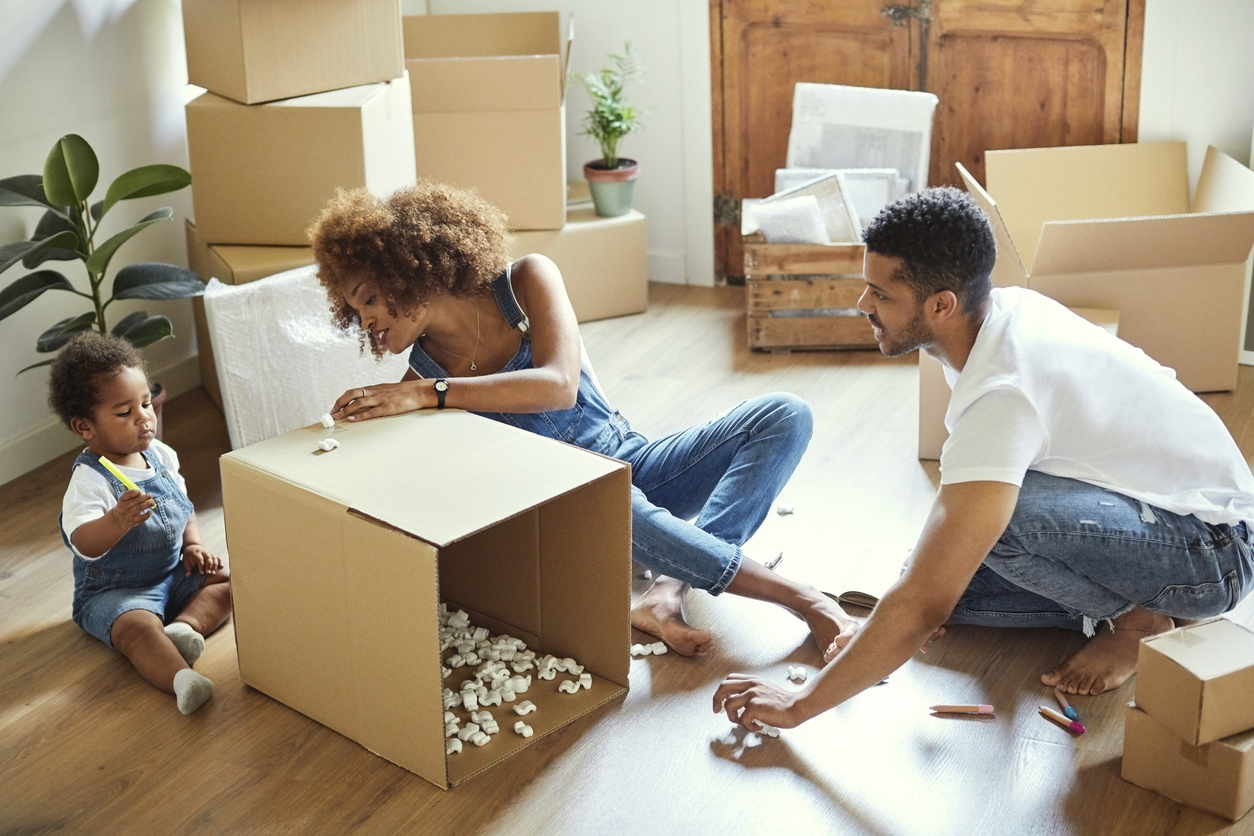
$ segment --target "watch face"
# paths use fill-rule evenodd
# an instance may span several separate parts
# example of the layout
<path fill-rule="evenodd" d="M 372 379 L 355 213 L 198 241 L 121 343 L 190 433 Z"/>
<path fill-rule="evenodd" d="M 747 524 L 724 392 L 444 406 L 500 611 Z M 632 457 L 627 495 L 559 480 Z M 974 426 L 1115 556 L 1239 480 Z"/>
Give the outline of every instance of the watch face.
<path fill-rule="evenodd" d="M 447 391 L 449 387 L 447 381 L 443 380 L 438 380 L 434 385 L 435 390 L 443 392 Z"/>

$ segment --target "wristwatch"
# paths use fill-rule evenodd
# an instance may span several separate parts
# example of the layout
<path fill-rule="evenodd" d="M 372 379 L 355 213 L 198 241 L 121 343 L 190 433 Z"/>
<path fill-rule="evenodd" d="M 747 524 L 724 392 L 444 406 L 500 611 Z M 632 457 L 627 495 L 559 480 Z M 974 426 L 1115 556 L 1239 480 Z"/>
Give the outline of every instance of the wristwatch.
<path fill-rule="evenodd" d="M 437 409 L 441 410 L 445 408 L 445 399 L 449 386 L 447 379 L 436 379 L 433 385 L 434 390 L 437 394 Z"/>

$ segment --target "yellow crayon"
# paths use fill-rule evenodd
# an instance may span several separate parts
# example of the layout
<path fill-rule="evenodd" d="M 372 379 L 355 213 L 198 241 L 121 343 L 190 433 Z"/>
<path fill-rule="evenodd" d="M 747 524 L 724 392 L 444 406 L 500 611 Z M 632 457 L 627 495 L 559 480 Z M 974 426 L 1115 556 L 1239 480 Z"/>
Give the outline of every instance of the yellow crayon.
<path fill-rule="evenodd" d="M 99 461 L 106 469 L 122 482 L 125 487 L 129 490 L 138 490 L 143 491 L 137 485 L 124 474 L 109 460 L 104 456 L 100 456 Z M 155 500 L 150 502 L 149 507 L 156 507 Z"/>

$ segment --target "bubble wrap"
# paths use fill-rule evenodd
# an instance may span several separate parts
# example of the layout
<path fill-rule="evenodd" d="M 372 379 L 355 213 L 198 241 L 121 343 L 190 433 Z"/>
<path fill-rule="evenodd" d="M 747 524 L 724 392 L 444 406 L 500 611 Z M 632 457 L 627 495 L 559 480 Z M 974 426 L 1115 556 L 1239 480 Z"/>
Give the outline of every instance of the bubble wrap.
<path fill-rule="evenodd" d="M 315 278 L 316 266 L 309 265 L 243 285 L 227 285 L 211 279 L 203 295 L 232 449 L 237 449 L 317 422 L 341 394 L 353 387 L 399 381 L 407 369 L 406 355 L 387 355 L 379 362 L 367 350 L 363 355 L 355 338 L 338 332 L 331 323 L 327 297 Z"/>

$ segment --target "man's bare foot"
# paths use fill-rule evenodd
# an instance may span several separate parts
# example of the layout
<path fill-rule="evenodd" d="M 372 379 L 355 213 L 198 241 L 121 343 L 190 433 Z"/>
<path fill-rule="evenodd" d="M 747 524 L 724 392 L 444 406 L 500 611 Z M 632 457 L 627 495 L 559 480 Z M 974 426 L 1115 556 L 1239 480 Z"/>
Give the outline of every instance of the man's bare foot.
<path fill-rule="evenodd" d="M 652 585 L 639 596 L 631 612 L 631 622 L 633 627 L 661 639 L 676 653 L 686 656 L 705 656 L 713 646 L 714 640 L 710 632 L 692 627 L 683 619 L 683 598 L 688 589 L 688 585 L 673 578 L 658 576 Z"/>
<path fill-rule="evenodd" d="M 860 623 L 846 613 L 837 602 L 812 587 L 806 587 L 803 596 L 804 603 L 794 610 L 806 621 L 823 656 L 824 662 L 830 662 L 852 639 L 860 627 Z"/>
<path fill-rule="evenodd" d="M 1140 639 L 1173 629 L 1174 624 L 1171 618 L 1138 607 L 1114 620 L 1114 630 L 1099 624 L 1095 636 L 1074 655 L 1040 678 L 1046 686 L 1057 687 L 1068 694 L 1097 695 L 1118 687 L 1135 673 Z"/>

